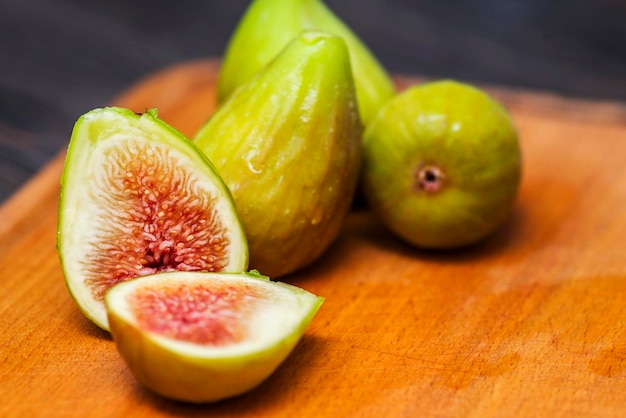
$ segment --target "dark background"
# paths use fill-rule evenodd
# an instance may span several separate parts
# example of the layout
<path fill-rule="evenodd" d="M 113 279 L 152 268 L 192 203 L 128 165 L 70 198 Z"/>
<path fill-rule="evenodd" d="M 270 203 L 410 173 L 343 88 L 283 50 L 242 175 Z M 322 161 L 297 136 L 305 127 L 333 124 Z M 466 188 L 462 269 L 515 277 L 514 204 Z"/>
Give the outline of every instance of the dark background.
<path fill-rule="evenodd" d="M 104 105 L 119 92 L 147 74 L 182 61 L 221 55 L 229 37 L 249 2 L 241 0 L 181 0 L 177 1 L 117 0 L 100 1 L 78 0 L 0 0 L 0 203 L 67 144 L 73 123 L 84 112 Z M 626 0 L 618 0 L 326 0 L 327 5 L 361 37 L 390 72 L 495 84 L 553 92 L 566 96 L 596 100 L 626 101 Z"/>

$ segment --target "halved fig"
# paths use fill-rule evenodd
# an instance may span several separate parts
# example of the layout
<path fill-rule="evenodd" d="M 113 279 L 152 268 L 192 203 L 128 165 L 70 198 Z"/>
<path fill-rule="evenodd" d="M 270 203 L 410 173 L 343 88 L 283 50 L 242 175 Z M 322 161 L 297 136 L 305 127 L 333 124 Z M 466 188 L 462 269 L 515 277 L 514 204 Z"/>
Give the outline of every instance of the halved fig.
<path fill-rule="evenodd" d="M 103 294 L 114 284 L 139 276 L 174 270 L 215 272 L 220 271 L 241 272 L 247 269 L 248 257 L 247 242 L 230 192 L 207 158 L 183 135 L 158 118 L 155 109 L 140 116 L 126 109 L 111 107 L 89 111 L 76 122 L 69 145 L 61 183 L 57 239 L 57 247 L 69 291 L 84 314 L 102 329 L 109 330 Z"/>
<path fill-rule="evenodd" d="M 217 273 L 167 272 L 143 277 L 121 283 L 110 289 L 105 298 L 112 337 L 121 355 L 138 381 L 153 391 L 168 398 L 195 403 L 211 402 L 241 394 L 254 388 L 274 372 L 296 345 L 323 302 L 323 298 L 295 286 L 273 281 L 256 273 Z"/>

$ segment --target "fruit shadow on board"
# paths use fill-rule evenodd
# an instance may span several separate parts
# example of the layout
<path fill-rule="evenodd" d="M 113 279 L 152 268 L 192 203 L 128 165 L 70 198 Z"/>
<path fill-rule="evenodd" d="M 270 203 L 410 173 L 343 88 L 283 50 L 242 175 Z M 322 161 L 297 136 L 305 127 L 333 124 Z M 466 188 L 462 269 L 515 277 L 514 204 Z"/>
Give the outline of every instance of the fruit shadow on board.
<path fill-rule="evenodd" d="M 71 311 L 69 314 L 70 318 L 66 322 L 69 328 L 78 330 L 78 335 L 99 340 L 105 340 L 113 343 L 110 333 L 102 329 L 96 325 L 82 313 L 78 307 L 73 302 L 71 305 Z"/>
<path fill-rule="evenodd" d="M 473 260 L 490 258 L 506 252 L 511 252 L 510 248 L 516 244 L 517 237 L 521 235 L 519 231 L 523 228 L 524 222 L 523 208 L 517 205 L 513 209 L 507 220 L 488 236 L 475 243 L 459 247 L 447 249 L 429 249 L 415 247 L 392 234 L 378 220 L 374 219 L 370 227 L 362 231 L 362 236 L 369 244 L 388 251 L 394 251 L 408 257 L 412 257 L 424 262 L 432 262 L 439 263 L 443 261 L 447 263 L 461 263 Z"/>
<path fill-rule="evenodd" d="M 304 286 L 307 280 L 325 276 L 331 271 L 339 268 L 352 251 L 359 251 L 358 247 L 363 245 L 376 248 L 387 253 L 394 253 L 423 262 L 442 263 L 463 263 L 469 261 L 494 257 L 506 252 L 512 253 L 511 247 L 520 245 L 523 230 L 527 229 L 527 217 L 524 213 L 524 208 L 518 203 L 513 209 L 508 219 L 497 229 L 491 234 L 480 241 L 468 246 L 453 249 L 437 250 L 422 249 L 412 246 L 394 235 L 366 208 L 362 208 L 352 211 L 346 220 L 344 227 L 337 240 L 323 253 L 321 257 L 309 266 L 281 280 Z"/>

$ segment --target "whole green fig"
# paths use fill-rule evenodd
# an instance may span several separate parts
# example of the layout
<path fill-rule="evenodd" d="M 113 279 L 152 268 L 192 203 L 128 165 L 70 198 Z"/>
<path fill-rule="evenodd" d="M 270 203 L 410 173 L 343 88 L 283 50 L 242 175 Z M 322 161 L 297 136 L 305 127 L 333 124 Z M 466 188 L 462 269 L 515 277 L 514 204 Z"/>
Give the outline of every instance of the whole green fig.
<path fill-rule="evenodd" d="M 320 256 L 337 236 L 351 204 L 357 184 L 360 165 L 362 128 L 357 109 L 355 92 L 347 47 L 341 38 L 327 33 L 305 32 L 296 37 L 272 63 L 233 93 L 200 130 L 194 140 L 214 164 L 232 193 L 249 242 L 250 266 L 272 277 L 282 276 L 307 265 Z"/>
<path fill-rule="evenodd" d="M 221 102 L 236 88 L 269 63 L 285 46 L 294 37 L 304 30 L 319 30 L 332 33 L 342 38 L 348 45 L 354 77 L 361 120 L 366 124 L 384 103 L 395 94 L 394 85 L 385 70 L 365 45 L 344 22 L 339 19 L 321 0 L 254 0 L 237 26 L 226 50 L 218 84 L 218 95 Z"/>
<path fill-rule="evenodd" d="M 416 246 L 430 248 L 451 248 L 474 243 L 492 232 L 507 219 L 515 200 L 521 177 L 521 153 L 517 132 L 510 116 L 501 105 L 481 90 L 466 84 L 445 80 L 409 88 L 387 103 L 364 132 L 363 190 L 370 205 L 388 227 L 400 237 Z"/>

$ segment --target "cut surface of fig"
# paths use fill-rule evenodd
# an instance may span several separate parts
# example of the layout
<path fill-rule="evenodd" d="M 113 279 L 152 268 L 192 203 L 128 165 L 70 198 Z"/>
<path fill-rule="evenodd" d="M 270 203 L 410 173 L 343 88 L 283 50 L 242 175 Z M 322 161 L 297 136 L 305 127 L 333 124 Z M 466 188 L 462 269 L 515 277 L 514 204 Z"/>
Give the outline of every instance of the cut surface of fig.
<path fill-rule="evenodd" d="M 278 282 L 273 282 L 262 276 L 245 273 L 166 272 L 142 277 L 120 283 L 107 292 L 105 299 L 113 338 L 121 355 L 138 381 L 157 393 L 173 399 L 192 402 L 210 402 L 240 394 L 253 388 L 267 378 L 286 358 L 298 342 L 323 302 L 322 298 L 297 287 Z"/>
<path fill-rule="evenodd" d="M 106 291 L 119 282 L 140 276 L 166 271 L 244 271 L 247 267 L 247 244 L 230 193 L 208 160 L 183 136 L 157 118 L 155 111 L 140 116 L 119 107 L 92 110 L 79 119 L 72 134 L 61 183 L 57 244 L 68 288 L 83 312 L 100 327 L 108 329 L 103 299 Z"/>

